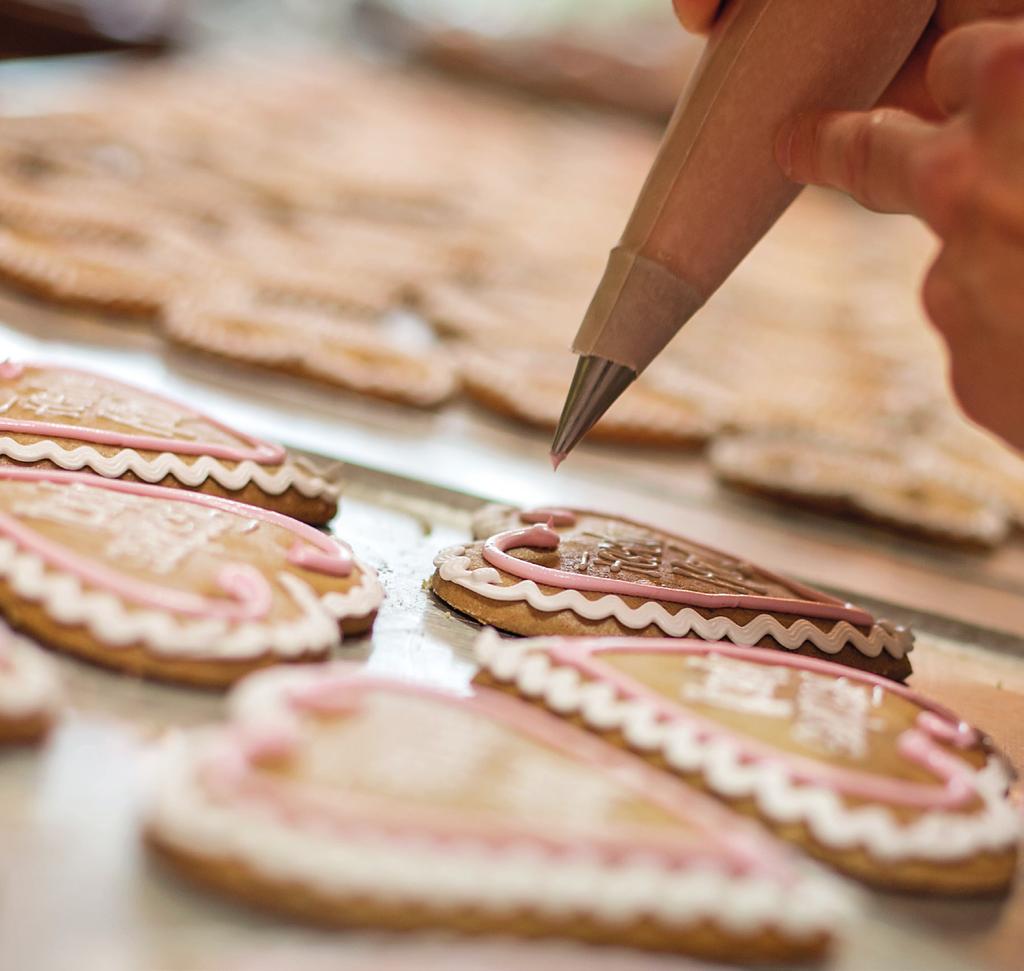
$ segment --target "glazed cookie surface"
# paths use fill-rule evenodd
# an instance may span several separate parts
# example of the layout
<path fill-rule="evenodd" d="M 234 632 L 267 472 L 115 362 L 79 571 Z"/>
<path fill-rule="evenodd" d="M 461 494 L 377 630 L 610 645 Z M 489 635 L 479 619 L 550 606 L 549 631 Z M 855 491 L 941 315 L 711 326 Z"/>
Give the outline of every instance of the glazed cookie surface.
<path fill-rule="evenodd" d="M 431 589 L 445 602 L 481 622 L 521 635 L 696 637 L 798 653 L 839 662 L 901 680 L 909 674 L 912 633 L 817 590 L 727 554 L 662 530 L 618 517 L 570 509 L 517 510 L 506 505 L 482 509 L 474 519 L 475 543 L 446 549 L 437 556 Z"/>
<path fill-rule="evenodd" d="M 763 823 L 810 854 L 863 881 L 886 888 L 941 894 L 991 893 L 1007 888 L 1015 871 L 1021 819 L 1007 796 L 1014 772 L 984 736 L 941 707 L 890 681 L 812 658 L 693 640 L 607 639 L 561 639 L 507 640 L 488 630 L 477 641 L 478 683 L 504 688 L 643 757 Z"/>
<path fill-rule="evenodd" d="M 177 402 L 98 374 L 52 364 L 0 362 L 0 464 L 90 472 L 108 478 L 130 480 L 200 491 L 257 505 L 321 526 L 336 514 L 340 485 L 336 476 L 315 469 L 304 459 L 290 456 L 281 446 L 251 437 Z"/>
<path fill-rule="evenodd" d="M 363 925 L 556 935 L 744 960 L 796 961 L 822 955 L 848 902 L 829 879 L 795 869 L 788 853 L 700 794 L 537 708 L 485 687 L 466 697 L 374 677 L 339 664 L 261 672 L 246 680 L 231 696 L 232 725 L 224 731 L 186 737 L 167 749 L 146 830 L 150 847 L 191 879 L 261 907 L 329 926 Z"/>
<path fill-rule="evenodd" d="M 383 594 L 375 573 L 355 560 L 346 545 L 294 519 L 263 509 L 204 494 L 66 472 L 0 466 L 0 611 L 11 622 L 56 649 L 125 672 L 166 680 L 213 686 L 225 685 L 252 669 L 277 662 L 324 659 L 344 633 L 359 634 L 370 628 Z"/>
<path fill-rule="evenodd" d="M 57 718 L 62 700 L 60 682 L 53 662 L 38 648 L 27 640 L 15 634 L 5 624 L 0 624 L 0 744 L 26 744 L 38 742 L 45 736 Z"/>

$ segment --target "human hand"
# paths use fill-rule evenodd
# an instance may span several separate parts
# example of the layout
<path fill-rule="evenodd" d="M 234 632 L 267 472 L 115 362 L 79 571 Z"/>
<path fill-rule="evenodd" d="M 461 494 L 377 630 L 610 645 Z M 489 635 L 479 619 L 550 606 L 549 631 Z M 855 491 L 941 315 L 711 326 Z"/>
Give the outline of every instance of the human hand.
<path fill-rule="evenodd" d="M 931 56 L 907 66 L 920 73 L 920 87 L 905 78 L 903 103 L 928 105 L 927 118 L 890 106 L 872 111 L 813 114 L 797 119 L 780 133 L 776 149 L 781 168 L 796 182 L 836 187 L 877 212 L 911 212 L 926 221 L 942 240 L 941 252 L 925 279 L 923 305 L 948 346 L 953 390 L 966 414 L 1024 452 L 1024 19 L 968 22 L 978 12 L 1024 11 L 1024 0 L 950 0 L 940 4 L 936 19 L 937 30 L 949 29 L 934 46 Z M 720 5 L 714 0 L 675 0 L 677 10 L 685 8 L 697 28 L 713 21 Z"/>

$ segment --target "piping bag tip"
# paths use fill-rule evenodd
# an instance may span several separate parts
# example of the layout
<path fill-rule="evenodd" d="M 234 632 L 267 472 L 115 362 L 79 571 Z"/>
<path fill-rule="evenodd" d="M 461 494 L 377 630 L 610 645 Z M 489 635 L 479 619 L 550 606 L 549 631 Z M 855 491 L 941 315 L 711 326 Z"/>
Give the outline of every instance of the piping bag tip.
<path fill-rule="evenodd" d="M 552 444 L 550 454 L 553 467 L 555 471 L 572 450 L 637 377 L 637 371 L 598 356 L 584 355 L 579 358 Z"/>

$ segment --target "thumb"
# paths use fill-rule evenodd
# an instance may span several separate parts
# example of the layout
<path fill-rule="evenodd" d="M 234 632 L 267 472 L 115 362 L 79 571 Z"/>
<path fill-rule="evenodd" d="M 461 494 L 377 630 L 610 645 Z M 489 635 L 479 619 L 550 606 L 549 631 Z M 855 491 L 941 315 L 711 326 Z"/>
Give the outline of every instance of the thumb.
<path fill-rule="evenodd" d="M 832 112 L 803 115 L 783 127 L 776 140 L 776 158 L 783 171 L 792 181 L 835 188 L 848 194 L 867 208 L 882 212 L 916 212 L 918 208 L 913 177 L 913 159 L 918 150 L 934 137 L 936 127 L 906 112 L 890 108 L 881 108 L 868 112 Z"/>

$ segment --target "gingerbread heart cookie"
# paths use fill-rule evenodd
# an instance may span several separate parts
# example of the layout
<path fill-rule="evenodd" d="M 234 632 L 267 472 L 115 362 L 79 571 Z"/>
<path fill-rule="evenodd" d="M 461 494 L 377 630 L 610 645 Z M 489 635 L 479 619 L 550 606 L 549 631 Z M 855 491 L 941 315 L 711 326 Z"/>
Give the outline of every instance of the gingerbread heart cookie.
<path fill-rule="evenodd" d="M 328 535 L 280 514 L 209 495 L 67 472 L 0 466 L 0 615 L 52 647 L 111 668 L 158 679 L 214 686 L 225 685 L 252 669 L 280 661 L 322 660 L 345 634 L 368 631 L 384 595 L 374 572 L 354 559 L 349 549 Z"/>
<path fill-rule="evenodd" d="M 0 362 L 0 463 L 87 472 L 103 476 L 195 490 L 261 506 L 319 526 L 328 522 L 336 512 L 341 483 L 317 470 L 304 459 L 290 457 L 281 446 L 248 436 L 183 404 L 91 372 L 43 363 Z"/>
<path fill-rule="evenodd" d="M 392 335 L 384 325 L 353 316 L 339 316 L 320 309 L 274 304 L 250 284 L 236 287 L 219 286 L 216 291 L 201 289 L 172 301 L 166 309 L 163 324 L 165 335 L 178 343 L 232 360 L 302 377 L 367 396 L 426 408 L 440 405 L 457 390 L 456 376 L 447 356 L 433 347 L 411 348 L 401 336 Z"/>
<path fill-rule="evenodd" d="M 37 742 L 45 736 L 56 719 L 61 704 L 62 696 L 59 680 L 53 663 L 34 645 L 25 639 L 14 634 L 6 625 L 0 624 L 0 744 L 23 744 Z"/>
<path fill-rule="evenodd" d="M 910 673 L 911 633 L 817 590 L 727 554 L 662 530 L 618 517 L 567 509 L 516 510 L 506 506 L 491 506 L 478 513 L 473 528 L 480 541 L 440 552 L 431 586 L 442 601 L 482 622 L 521 635 L 690 636 L 794 652 L 831 660 L 902 680 Z"/>
<path fill-rule="evenodd" d="M 147 827 L 148 845 L 190 879 L 262 907 L 329 926 L 362 925 L 557 935 L 737 959 L 794 961 L 821 955 L 847 899 L 827 877 L 794 871 L 789 855 L 706 797 L 533 706 L 486 688 L 464 697 L 360 673 L 347 664 L 263 672 L 246 680 L 230 698 L 234 724 L 222 732 L 181 738 L 166 751 Z"/>
<path fill-rule="evenodd" d="M 986 893 L 1005 889 L 1014 875 L 1022 820 L 1006 795 L 1014 773 L 982 734 L 900 684 L 809 657 L 692 640 L 610 639 L 568 639 L 504 640 L 491 630 L 478 639 L 479 683 L 503 687 L 642 756 L 745 813 L 756 817 L 782 837 L 841 870 L 871 884 L 895 889 L 948 894 Z"/>

